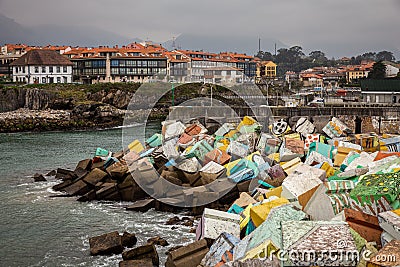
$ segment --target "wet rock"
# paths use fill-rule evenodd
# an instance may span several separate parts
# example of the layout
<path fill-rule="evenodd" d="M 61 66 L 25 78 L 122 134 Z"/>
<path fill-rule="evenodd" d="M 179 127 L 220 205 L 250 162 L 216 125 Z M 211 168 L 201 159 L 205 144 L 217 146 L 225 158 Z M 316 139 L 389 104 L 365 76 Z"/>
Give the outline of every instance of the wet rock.
<path fill-rule="evenodd" d="M 206 240 L 202 239 L 202 240 L 197 241 L 188 245 L 174 250 L 169 252 L 165 266 L 168 267 L 197 267 L 200 263 L 204 256 L 208 253 L 209 249 L 208 249 Z"/>
<path fill-rule="evenodd" d="M 117 188 L 116 183 L 110 183 L 108 184 L 100 189 L 101 190 L 96 191 L 97 199 L 102 200 L 120 201 L 120 196 L 118 191 Z"/>
<path fill-rule="evenodd" d="M 154 208 L 155 202 L 155 200 L 153 199 L 143 199 L 145 200 L 140 200 L 135 202 L 131 205 L 126 208 L 126 210 L 137 211 L 141 212 L 145 212 L 152 208 Z"/>
<path fill-rule="evenodd" d="M 91 201 L 96 200 L 96 191 L 97 190 L 93 189 L 92 190 L 82 196 L 77 199 L 77 201 L 82 202 L 87 202 Z"/>
<path fill-rule="evenodd" d="M 136 238 L 135 234 L 130 233 L 125 231 L 122 236 L 121 238 L 122 242 L 122 245 L 125 247 L 130 247 L 128 248 L 135 246 L 137 242 L 137 238 Z"/>
<path fill-rule="evenodd" d="M 99 161 L 97 162 L 93 162 L 91 166 L 91 170 L 93 170 L 97 168 L 103 170 L 104 168 L 104 163 L 103 161 Z"/>
<path fill-rule="evenodd" d="M 165 253 L 167 255 L 172 251 L 176 250 L 183 247 L 182 245 L 177 245 L 179 246 L 175 246 L 168 249 Z"/>
<path fill-rule="evenodd" d="M 54 176 L 58 173 L 57 172 L 56 170 L 54 170 L 50 171 L 50 172 L 45 175 L 47 176 Z"/>
<path fill-rule="evenodd" d="M 123 164 L 119 162 L 114 164 L 113 164 L 106 169 L 106 170 L 114 180 L 123 181 L 124 178 L 128 172 L 128 168 L 126 164 Z"/>
<path fill-rule="evenodd" d="M 52 189 L 56 191 L 60 191 L 66 187 L 72 184 L 73 183 L 72 180 L 66 180 L 61 183 L 53 186 Z"/>
<path fill-rule="evenodd" d="M 166 239 L 163 238 L 159 236 L 154 236 L 156 237 L 153 237 L 147 240 L 148 245 L 149 244 L 152 244 L 162 246 L 168 246 L 169 244 Z"/>
<path fill-rule="evenodd" d="M 90 190 L 87 185 L 86 183 L 81 180 L 78 181 L 62 189 L 64 191 L 71 196 L 79 195 L 83 195 L 89 192 Z"/>
<path fill-rule="evenodd" d="M 175 216 L 167 220 L 168 221 L 164 224 L 169 225 L 175 225 L 180 223 L 180 220 L 178 216 Z"/>
<path fill-rule="evenodd" d="M 152 260 L 153 259 L 148 258 L 147 259 L 137 260 L 128 260 L 120 261 L 119 263 L 119 267 L 152 267 L 154 266 Z"/>
<path fill-rule="evenodd" d="M 82 178 L 88 174 L 88 171 L 86 169 L 82 169 L 80 166 L 79 168 L 75 169 L 74 174 L 77 178 L 77 179 L 81 179 Z"/>
<path fill-rule="evenodd" d="M 47 181 L 43 175 L 38 173 L 37 173 L 33 175 L 34 182 L 38 182 Z"/>
<path fill-rule="evenodd" d="M 84 181 L 89 184 L 93 186 L 94 186 L 99 182 L 106 178 L 108 175 L 107 173 L 97 168 L 95 168 L 88 174 L 83 178 Z"/>
<path fill-rule="evenodd" d="M 121 237 L 117 231 L 113 232 L 94 237 L 89 238 L 90 250 L 90 254 L 94 256 L 97 255 L 105 255 L 118 254 L 122 252 L 123 248 L 122 244 Z"/>
<path fill-rule="evenodd" d="M 92 160 L 90 159 L 85 159 L 80 161 L 79 161 L 75 169 L 76 170 L 80 168 L 84 170 L 90 170 L 91 164 L 92 164 Z"/>
<path fill-rule="evenodd" d="M 70 180 L 75 178 L 73 171 L 65 169 L 59 168 L 58 167 L 57 172 L 55 178 L 58 179 L 66 180 Z"/>
<path fill-rule="evenodd" d="M 159 259 L 158 254 L 154 245 L 152 244 L 145 244 L 147 245 L 140 246 L 130 250 L 123 252 L 122 255 L 123 260 L 134 260 L 151 259 L 153 265 L 158 266 L 159 266 Z"/>
<path fill-rule="evenodd" d="M 132 176 L 133 175 L 127 175 L 123 182 L 118 184 L 118 189 L 120 193 L 121 197 L 121 200 L 126 201 L 134 201 L 145 198 L 147 195 L 140 187 L 135 181 Z"/>

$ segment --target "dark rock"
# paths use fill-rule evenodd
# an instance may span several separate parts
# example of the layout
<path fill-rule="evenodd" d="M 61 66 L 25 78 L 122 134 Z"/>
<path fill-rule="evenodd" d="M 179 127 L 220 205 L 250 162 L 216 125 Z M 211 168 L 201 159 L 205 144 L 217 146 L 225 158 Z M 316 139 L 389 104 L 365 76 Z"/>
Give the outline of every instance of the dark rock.
<path fill-rule="evenodd" d="M 173 247 L 172 247 L 168 249 L 165 253 L 167 255 L 172 251 L 176 250 L 183 247 L 182 245 L 178 245 Z"/>
<path fill-rule="evenodd" d="M 175 225 L 180 223 L 181 221 L 178 216 L 175 216 L 167 220 L 168 221 L 164 224 L 169 225 Z"/>
<path fill-rule="evenodd" d="M 179 179 L 172 176 L 167 176 L 165 177 L 163 176 L 164 179 L 173 184 L 180 186 L 182 186 L 182 181 Z"/>
<path fill-rule="evenodd" d="M 135 260 L 128 260 L 120 261 L 119 263 L 119 267 L 152 267 L 154 266 L 151 258 L 145 258 L 147 259 Z"/>
<path fill-rule="evenodd" d="M 66 193 L 72 196 L 79 195 L 83 195 L 89 192 L 90 190 L 86 183 L 81 180 L 78 180 L 78 181 L 62 189 L 66 192 Z"/>
<path fill-rule="evenodd" d="M 120 195 L 117 189 L 116 183 L 104 183 L 105 186 L 100 189 L 101 190 L 96 191 L 96 193 L 97 199 L 102 200 L 119 201 L 120 199 Z"/>
<path fill-rule="evenodd" d="M 86 183 L 90 184 L 93 186 L 94 186 L 99 182 L 106 178 L 108 175 L 107 173 L 97 168 L 94 168 L 90 173 L 86 175 L 83 179 Z"/>
<path fill-rule="evenodd" d="M 193 221 L 186 221 L 181 224 L 184 226 L 192 227 L 193 225 Z"/>
<path fill-rule="evenodd" d="M 56 191 L 60 191 L 64 188 L 72 184 L 73 183 L 72 180 L 66 180 L 61 183 L 53 186 L 52 189 Z"/>
<path fill-rule="evenodd" d="M 33 175 L 34 182 L 38 182 L 47 181 L 43 175 L 38 173 L 37 173 Z"/>
<path fill-rule="evenodd" d="M 124 247 L 128 247 L 130 248 L 134 246 L 137 242 L 137 239 L 135 235 L 125 231 L 122 236 L 121 238 L 122 240 L 122 244 Z"/>
<path fill-rule="evenodd" d="M 117 231 L 113 232 L 94 237 L 89 238 L 90 250 L 90 254 L 93 255 L 105 255 L 118 254 L 122 252 L 123 250 L 122 242 L 121 241 L 121 237 Z"/>
<path fill-rule="evenodd" d="M 117 162 L 106 168 L 106 170 L 114 180 L 122 181 L 128 172 L 129 171 L 127 165 L 120 162 Z"/>
<path fill-rule="evenodd" d="M 207 246 L 207 241 L 203 239 L 198 241 L 197 241 L 188 245 L 174 250 L 169 252 L 165 266 L 168 267 L 197 267 L 200 263 L 204 256 L 208 253 L 209 249 Z"/>
<path fill-rule="evenodd" d="M 121 200 L 126 201 L 133 201 L 145 198 L 147 195 L 140 187 L 135 181 L 131 175 L 132 174 L 128 174 L 122 183 L 118 184 L 118 188 L 120 192 L 121 198 Z"/>
<path fill-rule="evenodd" d="M 158 254 L 154 245 L 152 244 L 145 244 L 147 245 L 137 247 L 133 249 L 126 251 L 122 253 L 122 256 L 124 260 L 135 260 L 148 259 L 148 258 L 152 259 L 152 261 L 153 265 L 158 266 L 159 266 L 159 259 Z"/>
<path fill-rule="evenodd" d="M 45 175 L 47 176 L 54 176 L 58 173 L 57 172 L 56 170 L 54 170 L 50 171 L 50 172 Z"/>
<path fill-rule="evenodd" d="M 153 237 L 147 240 L 148 245 L 149 244 L 152 244 L 162 246 L 167 246 L 170 244 L 165 239 L 159 236 L 154 236 L 156 237 Z"/>
<path fill-rule="evenodd" d="M 73 171 L 65 169 L 59 168 L 58 167 L 57 172 L 55 177 L 56 179 L 69 180 L 73 180 L 75 177 L 74 173 L 73 172 Z"/>
<path fill-rule="evenodd" d="M 184 208 L 177 206 L 183 202 L 184 201 L 179 201 L 179 199 L 175 198 L 162 198 L 158 200 L 156 200 L 155 205 L 155 209 L 156 211 L 167 212 L 177 212 L 183 210 L 183 209 Z M 173 203 L 174 201 L 179 202 L 177 205 L 167 204 L 168 203 Z"/>
<path fill-rule="evenodd" d="M 77 199 L 77 201 L 82 202 L 87 202 L 91 201 L 96 200 L 96 191 L 97 190 L 93 189 L 91 190 L 87 193 Z"/>
<path fill-rule="evenodd" d="M 75 171 L 80 168 L 84 170 L 90 170 L 92 164 L 92 160 L 90 159 L 87 159 L 79 161 L 75 169 Z"/>
<path fill-rule="evenodd" d="M 95 162 L 95 163 L 93 162 L 91 166 L 91 170 L 98 168 L 99 169 L 103 170 L 104 168 L 104 161 L 100 160 L 102 161 Z"/>
<path fill-rule="evenodd" d="M 80 167 L 76 169 L 75 168 L 74 175 L 78 178 L 76 179 L 81 179 L 88 174 L 88 171 Z"/>
<path fill-rule="evenodd" d="M 145 200 L 140 200 L 135 202 L 131 205 L 126 208 L 126 210 L 136 211 L 145 212 L 152 208 L 154 208 L 155 204 L 155 200 L 153 199 L 143 199 Z"/>

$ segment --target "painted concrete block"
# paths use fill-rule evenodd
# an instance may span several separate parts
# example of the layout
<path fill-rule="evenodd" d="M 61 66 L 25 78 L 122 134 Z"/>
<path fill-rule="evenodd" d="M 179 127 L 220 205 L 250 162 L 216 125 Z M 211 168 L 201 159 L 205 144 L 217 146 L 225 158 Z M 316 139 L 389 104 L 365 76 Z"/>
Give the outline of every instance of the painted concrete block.
<path fill-rule="evenodd" d="M 308 191 L 319 186 L 326 178 L 326 174 L 324 170 L 317 169 L 304 164 L 300 164 L 282 183 L 282 192 L 281 196 L 289 200 L 299 207 L 300 207 L 299 201 L 299 197 Z M 304 205 L 307 203 L 303 203 Z"/>
<path fill-rule="evenodd" d="M 398 210 L 395 210 L 379 213 L 378 218 L 380 226 L 387 232 L 396 239 L 400 240 L 400 209 L 396 209 Z"/>
<path fill-rule="evenodd" d="M 240 237 L 240 216 L 236 214 L 224 212 L 216 210 L 205 208 L 204 212 L 198 226 L 196 230 L 196 241 L 205 238 L 216 239 L 221 233 L 225 232 L 234 235 L 232 236 Z"/>
<path fill-rule="evenodd" d="M 282 246 L 286 253 L 287 260 L 282 262 L 282 266 L 356 266 L 358 258 L 358 252 L 357 247 L 349 226 L 345 223 L 336 222 L 314 221 L 282 221 Z M 330 251 L 335 251 L 332 257 L 323 255 Z M 338 255 L 337 257 L 333 256 Z"/>
<path fill-rule="evenodd" d="M 330 220 L 346 208 L 349 208 L 351 203 L 350 196 L 349 197 L 350 192 L 355 186 L 353 181 L 331 181 L 322 183 L 309 200 L 307 204 L 304 208 L 305 212 L 310 215 L 313 220 Z"/>
<path fill-rule="evenodd" d="M 228 251 L 232 251 L 233 253 L 233 248 L 240 242 L 239 238 L 227 233 L 222 233 L 214 242 L 209 251 L 202 260 L 200 264 L 200 266 L 216 266 L 222 260 L 222 256 Z"/>

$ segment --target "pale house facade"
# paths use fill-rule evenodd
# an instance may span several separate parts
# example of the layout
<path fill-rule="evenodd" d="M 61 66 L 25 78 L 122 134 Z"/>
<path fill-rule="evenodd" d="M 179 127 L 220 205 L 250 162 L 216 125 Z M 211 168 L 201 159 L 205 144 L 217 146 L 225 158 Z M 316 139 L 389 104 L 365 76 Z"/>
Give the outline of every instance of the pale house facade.
<path fill-rule="evenodd" d="M 10 64 L 12 68 L 12 72 L 13 82 L 20 82 L 30 84 L 62 83 L 72 83 L 72 62 L 65 57 L 54 51 L 50 50 L 31 50 Z"/>

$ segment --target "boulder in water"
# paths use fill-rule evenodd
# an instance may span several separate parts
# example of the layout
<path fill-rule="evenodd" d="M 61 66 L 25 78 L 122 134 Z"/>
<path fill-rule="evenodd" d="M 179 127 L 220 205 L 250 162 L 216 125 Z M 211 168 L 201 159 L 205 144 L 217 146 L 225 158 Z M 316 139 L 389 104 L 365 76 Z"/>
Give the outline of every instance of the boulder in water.
<path fill-rule="evenodd" d="M 113 232 L 94 237 L 89 238 L 90 250 L 90 254 L 94 256 L 95 255 L 105 255 L 118 254 L 122 252 L 123 250 L 122 242 L 122 238 L 121 237 L 117 231 Z"/>
<path fill-rule="evenodd" d="M 37 173 L 33 175 L 34 182 L 38 182 L 47 181 L 43 175 L 38 173 Z"/>

